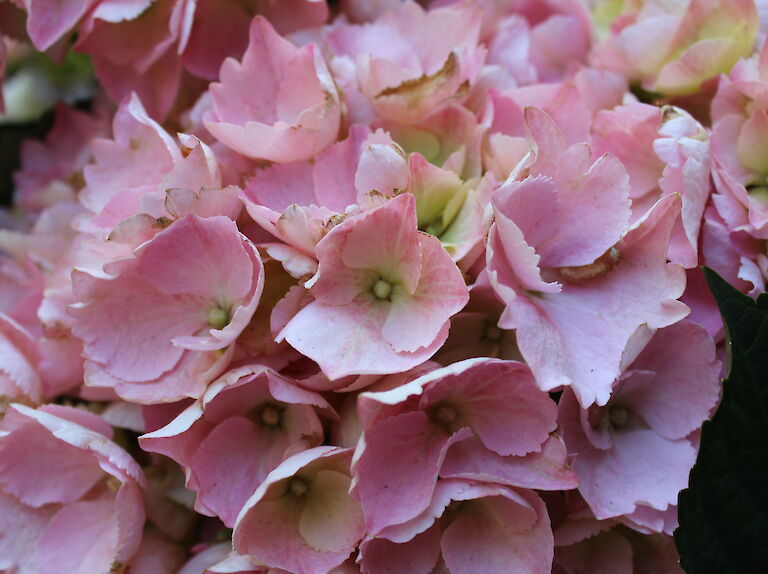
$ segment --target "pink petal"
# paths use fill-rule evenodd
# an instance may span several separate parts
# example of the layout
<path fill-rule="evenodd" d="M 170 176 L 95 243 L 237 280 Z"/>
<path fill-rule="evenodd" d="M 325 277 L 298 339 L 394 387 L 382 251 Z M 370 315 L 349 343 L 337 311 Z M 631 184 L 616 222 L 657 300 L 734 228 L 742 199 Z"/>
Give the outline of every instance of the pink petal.
<path fill-rule="evenodd" d="M 580 480 L 579 490 L 597 517 L 603 519 L 633 512 L 638 504 L 647 504 L 656 509 L 663 510 L 676 503 L 679 491 L 687 486 L 689 471 L 696 459 L 696 452 L 691 443 L 684 439 L 673 441 L 663 438 L 652 430 L 639 429 L 631 431 L 614 433 L 613 448 L 605 451 L 582 448 L 573 463 Z"/>
<path fill-rule="evenodd" d="M 458 511 L 455 519 L 444 531 L 441 546 L 445 562 L 452 574 L 499 573 L 517 572 L 535 574 L 550 574 L 553 555 L 553 539 L 546 508 L 543 502 L 532 491 L 502 491 L 496 496 L 489 494 L 484 498 L 467 502 Z"/>
<path fill-rule="evenodd" d="M 35 551 L 39 539 L 51 518 L 58 509 L 56 505 L 47 505 L 40 508 L 34 508 L 24 504 L 14 497 L 0 490 L 0 570 L 10 572 L 17 568 L 21 572 L 35 572 L 39 569 L 37 555 Z"/>
<path fill-rule="evenodd" d="M 335 88 L 321 55 L 311 45 L 298 48 L 278 35 L 267 20 L 260 16 L 252 19 L 249 44 L 241 63 L 228 59 L 223 64 L 220 73 L 221 82 L 213 84 L 210 89 L 214 109 L 206 113 L 206 128 L 226 145 L 246 156 L 284 163 L 309 159 L 335 140 L 339 129 L 340 111 Z"/>
<path fill-rule="evenodd" d="M 133 194 L 139 195 L 147 191 L 153 191 L 176 162 L 181 159 L 181 153 L 173 140 L 147 113 L 138 97 L 134 94 L 123 101 L 115 115 L 113 122 L 114 140 L 98 139 L 93 142 L 92 147 L 95 163 L 85 167 L 83 173 L 87 186 L 81 197 L 84 206 L 95 213 L 101 213 L 119 193 L 129 191 Z"/>
<path fill-rule="evenodd" d="M 34 340 L 22 327 L 4 314 L 0 314 L 0 394 L 11 400 L 24 400 L 36 403 L 41 401 L 43 388 L 41 378 L 36 367 L 40 359 L 38 350 Z"/>
<path fill-rule="evenodd" d="M 564 443 L 559 438 L 552 436 L 544 443 L 541 452 L 531 453 L 523 457 L 511 456 L 501 456 L 483 447 L 481 442 L 475 437 L 455 444 L 449 449 L 439 475 L 445 478 L 459 478 L 541 490 L 569 490 L 578 486 L 578 478 L 567 463 L 567 454 Z"/>
<path fill-rule="evenodd" d="M 388 418 L 365 432 L 365 442 L 358 446 L 354 468 L 357 492 L 364 510 L 368 534 L 375 534 L 387 526 L 404 522 L 416 516 L 427 507 L 436 483 L 440 466 L 451 441 L 449 434 L 436 431 L 424 412 L 415 411 Z"/>
<path fill-rule="evenodd" d="M 248 180 L 243 192 L 248 199 L 277 212 L 282 212 L 290 205 L 295 203 L 301 206 L 307 206 L 317 202 L 314 191 L 313 172 L 313 165 L 309 162 L 297 162 L 286 164 L 273 164 L 255 172 L 253 176 Z"/>
<path fill-rule="evenodd" d="M 313 508 L 311 500 L 314 495 L 322 496 L 322 486 L 333 486 L 338 489 L 340 482 L 323 474 L 315 489 L 314 481 L 325 471 L 347 474 L 352 450 L 327 447 L 318 447 L 290 457 L 271 473 L 248 501 L 238 517 L 233 536 L 233 544 L 236 552 L 255 561 L 293 572 L 326 572 L 343 563 L 352 551 L 353 547 L 346 547 L 339 551 L 323 551 L 313 548 L 302 535 L 302 518 L 306 511 L 326 508 L 322 500 L 318 500 L 318 506 Z M 338 507 L 344 512 L 331 514 L 344 523 L 325 523 L 325 528 L 335 528 L 341 539 L 346 541 L 354 539 L 353 546 L 363 534 L 362 523 L 359 517 L 359 509 L 354 511 L 355 502 L 345 501 Z M 289 481 L 297 475 L 307 488 L 302 497 L 289 492 Z M 304 517 L 304 529 L 316 534 L 316 525 L 323 520 L 320 516 Z M 343 496 L 340 490 L 335 490 L 335 496 Z"/>
<path fill-rule="evenodd" d="M 535 179 L 527 179 L 522 182 L 514 182 L 497 190 L 493 198 L 494 206 L 521 227 L 526 242 L 534 248 L 541 258 L 540 265 L 548 267 L 576 266 L 590 264 L 618 242 L 629 221 L 629 187 L 626 172 L 621 163 L 609 156 L 605 156 L 594 163 L 585 174 L 568 180 L 549 183 Z M 591 218 L 599 218 L 601 222 L 599 230 L 595 229 Z"/>
<path fill-rule="evenodd" d="M 332 380 L 351 374 L 387 374 L 405 371 L 423 362 L 433 355 L 446 339 L 448 328 L 447 324 L 431 344 L 412 353 L 397 352 L 379 335 L 388 310 L 384 306 L 358 300 L 346 306 L 331 306 L 314 302 L 305 307 L 290 321 L 281 334 L 293 347 L 318 363 L 325 374 Z M 331 338 L 327 333 L 334 333 Z"/>
<path fill-rule="evenodd" d="M 38 555 L 41 567 L 41 574 L 52 574 L 64 571 L 80 574 L 109 571 L 115 563 L 125 564 L 132 554 L 125 555 L 120 552 L 120 534 L 113 500 L 108 495 L 92 501 L 82 501 L 63 507 L 51 520 L 40 538 L 38 549 Z M 136 541 L 135 553 L 139 538 Z"/>
<path fill-rule="evenodd" d="M 406 572 L 410 574 L 428 574 L 432 573 L 440 554 L 440 545 L 441 533 L 438 527 L 428 529 L 406 542 L 397 544 L 384 538 L 372 538 L 365 541 L 361 546 L 361 560 L 363 571 L 367 574 L 400 574 Z"/>
<path fill-rule="evenodd" d="M 720 396 L 720 380 L 721 364 L 716 358 L 714 342 L 703 328 L 686 319 L 669 327 L 659 330 L 629 368 L 650 372 L 646 374 L 629 375 L 620 385 L 613 400 L 639 414 L 654 431 L 671 440 L 681 439 L 700 427 L 704 420 L 708 419 Z"/>
<path fill-rule="evenodd" d="M 184 549 L 179 545 L 166 541 L 158 535 L 148 531 L 143 535 L 141 544 L 129 566 L 131 574 L 177 574 L 184 561 L 185 553 Z"/>
<path fill-rule="evenodd" d="M 103 475 L 96 459 L 88 452 L 57 439 L 44 427 L 22 415 L 20 410 L 14 406 L 8 409 L 2 424 L 7 430 L 11 424 L 16 427 L 15 431 L 0 437 L 0 482 L 5 492 L 13 495 L 26 504 L 35 507 L 51 503 L 71 503 L 82 497 Z M 73 431 L 87 432 L 76 424 L 68 423 L 68 427 Z M 35 457 L 28 454 L 35 453 Z"/>
<path fill-rule="evenodd" d="M 357 169 L 363 145 L 369 134 L 368 126 L 354 125 L 349 128 L 349 136 L 342 141 L 333 144 L 324 150 L 316 159 L 313 171 L 313 182 L 318 204 L 343 214 L 348 206 L 356 202 L 357 190 L 355 186 Z"/>
<path fill-rule="evenodd" d="M 269 432 L 243 417 L 233 417 L 216 426 L 201 443 L 190 465 L 197 477 L 197 487 L 199 491 L 198 504 L 204 509 L 220 517 L 227 527 L 232 527 L 242 507 L 271 470 L 279 464 L 288 445 L 271 436 Z"/>
<path fill-rule="evenodd" d="M 422 263 L 421 254 L 421 244 L 418 240 L 415 199 L 411 194 L 404 194 L 393 199 L 383 206 L 360 216 L 347 222 L 346 228 L 342 225 L 334 228 L 318 246 L 317 252 L 318 258 L 322 261 L 325 251 L 334 248 L 341 248 L 341 258 L 346 266 L 356 269 L 371 269 L 376 271 L 385 279 L 390 279 L 402 284 L 408 293 L 413 293 L 417 287 Z"/>
<path fill-rule="evenodd" d="M 189 294 L 211 298 L 222 303 L 232 303 L 247 296 L 253 282 L 254 269 L 246 250 L 244 239 L 233 221 L 223 216 L 204 219 L 191 215 L 180 220 L 162 232 L 141 252 L 138 272 L 147 277 L 150 284 L 161 292 L 168 295 Z M 233 268 L 243 271 L 236 274 L 227 272 Z"/>
<path fill-rule="evenodd" d="M 382 328 L 382 334 L 395 350 L 411 352 L 430 345 L 444 328 L 449 317 L 461 310 L 469 299 L 469 293 L 461 273 L 437 238 L 420 233 L 418 240 L 421 247 L 421 269 L 418 286 L 413 296 L 394 297 L 389 314 Z"/>
<path fill-rule="evenodd" d="M 433 381 L 428 386 L 421 400 L 421 409 L 444 401 L 454 407 L 461 417 L 477 436 L 485 447 L 501 455 L 521 455 L 540 450 L 542 444 L 556 427 L 555 421 L 557 408 L 548 395 L 538 389 L 528 368 L 521 363 L 488 359 L 471 359 L 452 366 L 452 372 L 441 378 L 437 378 L 439 371 L 432 372 Z"/>
<path fill-rule="evenodd" d="M 608 399 L 613 381 L 618 377 L 622 354 L 630 338 L 639 326 L 661 327 L 675 322 L 687 314 L 687 308 L 675 300 L 682 294 L 684 283 L 684 269 L 665 261 L 668 239 L 679 208 L 679 198 L 669 195 L 658 202 L 652 211 L 632 228 L 617 246 L 622 258 L 619 264 L 606 274 L 587 281 L 569 283 L 560 294 L 543 294 L 537 297 L 516 297 L 505 311 L 499 324 L 503 328 L 517 328 L 517 344 L 533 372 L 541 389 L 548 390 L 567 383 L 572 385 L 584 407 L 595 401 L 603 405 Z"/>
<path fill-rule="evenodd" d="M 658 130 L 661 126 L 661 111 L 658 107 L 640 103 L 629 103 L 611 110 L 603 110 L 596 115 L 593 129 L 593 150 L 595 154 L 609 153 L 621 161 L 626 168 L 630 179 L 630 194 L 632 198 L 640 197 L 656 188 L 664 166 L 663 162 L 653 152 L 653 142 L 658 136 Z"/>
<path fill-rule="evenodd" d="M 85 13 L 89 10 L 96 0 L 32 0 L 25 3 L 28 11 L 27 22 L 27 30 L 37 50 L 44 51 L 50 47 L 75 25 Z"/>

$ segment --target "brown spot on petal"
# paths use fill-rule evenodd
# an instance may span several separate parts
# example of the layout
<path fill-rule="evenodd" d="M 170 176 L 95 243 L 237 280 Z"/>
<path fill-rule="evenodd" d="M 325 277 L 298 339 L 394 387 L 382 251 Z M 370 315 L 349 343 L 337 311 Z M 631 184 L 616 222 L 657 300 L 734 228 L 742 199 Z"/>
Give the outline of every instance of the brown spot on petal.
<path fill-rule="evenodd" d="M 83 173 L 80 171 L 72 173 L 65 181 L 74 188 L 72 189 L 78 190 L 82 189 L 86 184 Z"/>
<path fill-rule="evenodd" d="M 442 67 L 436 72 L 430 75 L 424 74 L 417 78 L 406 80 L 397 86 L 386 88 L 377 94 L 375 98 L 397 95 L 404 97 L 413 101 L 418 101 L 424 96 L 436 90 L 450 78 L 458 69 L 457 59 L 455 53 L 451 52 Z"/>
<path fill-rule="evenodd" d="M 559 270 L 561 276 L 564 280 L 572 282 L 578 282 L 592 279 L 607 274 L 620 260 L 620 252 L 614 247 L 612 247 L 592 263 L 583 266 L 561 267 Z"/>
<path fill-rule="evenodd" d="M 336 226 L 342 223 L 346 218 L 346 214 L 335 214 L 330 216 L 326 222 L 324 226 L 326 230 L 326 232 L 331 230 Z"/>

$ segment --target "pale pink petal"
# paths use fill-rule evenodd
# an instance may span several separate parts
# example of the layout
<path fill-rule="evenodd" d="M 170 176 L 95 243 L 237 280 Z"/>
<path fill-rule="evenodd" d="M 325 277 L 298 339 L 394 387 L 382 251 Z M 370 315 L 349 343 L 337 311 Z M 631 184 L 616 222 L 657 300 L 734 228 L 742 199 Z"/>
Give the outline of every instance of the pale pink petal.
<path fill-rule="evenodd" d="M 518 284 L 522 287 L 531 291 L 546 293 L 560 293 L 561 287 L 557 282 L 546 282 L 541 278 L 540 257 L 532 246 L 528 244 L 519 227 L 503 213 L 496 212 L 494 224 L 490 228 L 486 249 L 487 265 L 489 277 L 503 300 L 516 296 L 513 286 Z"/>
<path fill-rule="evenodd" d="M 607 402 L 613 381 L 618 377 L 622 354 L 630 338 L 639 326 L 662 327 L 675 322 L 687 314 L 688 308 L 675 300 L 682 294 L 685 278 L 683 269 L 666 261 L 668 238 L 679 209 L 679 197 L 667 196 L 659 201 L 651 212 L 631 229 L 617 246 L 621 258 L 619 264 L 606 274 L 586 281 L 569 283 L 560 294 L 543 294 L 537 297 L 515 297 L 507 308 L 499 324 L 503 328 L 517 328 L 517 342 L 521 352 L 530 366 L 540 387 L 547 390 L 571 383 L 584 407 L 596 401 L 600 404 Z"/>
<path fill-rule="evenodd" d="M 16 567 L 22 573 L 39 571 L 36 549 L 38 541 L 50 520 L 57 510 L 57 505 L 46 505 L 39 508 L 34 508 L 24 504 L 15 497 L 0 490 L 0 571 L 13 572 Z"/>
<path fill-rule="evenodd" d="M 356 183 L 356 174 L 361 152 L 364 153 L 363 145 L 370 132 L 367 126 L 359 125 L 354 125 L 349 128 L 349 136 L 342 141 L 331 145 L 318 155 L 315 161 L 312 177 L 318 204 L 332 210 L 343 213 L 347 207 L 355 203 L 357 194 Z"/>
<path fill-rule="evenodd" d="M 252 285 L 254 270 L 243 239 L 232 220 L 225 217 L 199 218 L 194 215 L 180 220 L 164 232 L 159 233 L 148 247 L 141 252 L 138 272 L 147 277 L 148 283 L 166 295 L 189 294 L 205 297 L 212 297 L 222 303 L 231 302 L 246 297 Z M 239 273 L 228 273 L 232 269 L 239 269 Z"/>
<path fill-rule="evenodd" d="M 653 141 L 658 137 L 658 130 L 661 126 L 661 110 L 656 106 L 633 102 L 610 110 L 603 110 L 596 115 L 592 131 L 592 142 L 593 152 L 597 154 L 609 153 L 619 159 L 626 168 L 630 179 L 630 197 L 635 198 L 640 197 L 653 190 L 657 187 L 664 165 L 661 159 L 652 152 Z"/>
<path fill-rule="evenodd" d="M 298 525 L 300 534 L 311 547 L 321 552 L 342 552 L 355 546 L 360 539 L 364 530 L 363 515 L 359 502 L 349 495 L 351 479 L 347 474 L 331 470 L 319 470 L 312 479 L 311 490 L 302 510 Z"/>
<path fill-rule="evenodd" d="M 629 187 L 626 172 L 621 163 L 609 156 L 603 156 L 586 173 L 568 180 L 549 183 L 544 180 L 530 179 L 505 185 L 494 193 L 493 202 L 495 208 L 520 226 L 526 241 L 541 257 L 541 266 L 554 267 L 589 265 L 619 241 L 629 221 Z M 595 229 L 592 218 L 599 218 L 601 222 L 599 229 Z"/>
<path fill-rule="evenodd" d="M 638 504 L 646 504 L 659 510 L 664 510 L 670 505 L 676 504 L 679 491 L 687 486 L 689 471 L 696 459 L 696 449 L 686 440 L 671 441 L 660 436 L 652 430 L 638 429 L 630 431 L 616 433 L 613 438 L 613 448 L 606 451 L 587 449 L 579 450 L 573 464 L 580 480 L 579 490 L 598 518 L 608 518 L 633 512 Z"/>
<path fill-rule="evenodd" d="M 250 31 L 250 41 L 241 64 L 229 58 L 223 64 L 220 73 L 221 83 L 213 84 L 210 89 L 214 108 L 206 114 L 206 127 L 211 133 L 228 146 L 246 156 L 284 163 L 309 159 L 335 140 L 339 129 L 340 111 L 336 91 L 322 57 L 312 45 L 298 48 L 278 35 L 266 19 L 259 16 L 252 20 Z"/>
<path fill-rule="evenodd" d="M 336 379 L 351 374 L 387 374 L 405 371 L 425 361 L 438 350 L 447 337 L 448 325 L 446 324 L 434 341 L 412 353 L 397 352 L 379 335 L 388 309 L 371 305 L 366 301 L 353 303 L 343 307 L 322 305 L 316 301 L 305 307 L 290 321 L 281 334 L 292 346 L 318 363 L 329 378 Z M 333 332 L 333 338 L 327 335 Z"/>
<path fill-rule="evenodd" d="M 7 400 L 19 400 L 37 403 L 41 401 L 43 388 L 41 378 L 37 367 L 40 359 L 39 352 L 34 340 L 21 326 L 4 314 L 0 314 L 0 395 L 7 397 Z"/>
<path fill-rule="evenodd" d="M 736 144 L 736 148 L 739 159 L 743 166 L 758 173 L 768 173 L 768 165 L 765 154 L 763 151 L 768 143 L 766 139 L 766 130 L 768 130 L 768 113 L 764 110 L 758 110 L 749 117 L 743 125 Z"/>
<path fill-rule="evenodd" d="M 248 199 L 277 212 L 282 212 L 292 204 L 307 206 L 317 202 L 314 191 L 313 172 L 313 165 L 309 162 L 296 162 L 285 164 L 273 164 L 255 172 L 254 176 L 249 178 L 243 192 Z"/>
<path fill-rule="evenodd" d="M 294 572 L 327 572 L 345 561 L 364 532 L 359 507 L 346 491 L 342 493 L 340 481 L 335 479 L 335 473 L 348 476 L 351 450 L 326 447 L 317 447 L 290 457 L 271 473 L 248 501 L 238 517 L 233 536 L 233 545 L 236 552 L 256 562 Z M 337 519 L 337 524 L 325 523 L 325 527 L 334 529 L 346 545 L 337 551 L 317 549 L 302 534 L 302 521 L 310 537 L 318 536 L 314 543 L 325 539 L 316 531 L 328 506 L 323 501 L 323 487 L 337 488 L 336 496 L 349 498 L 339 505 L 340 514 L 336 509 L 326 515 L 326 520 Z M 319 511 L 320 515 L 309 517 L 304 514 L 311 510 Z M 316 496 L 322 497 L 313 505 L 312 499 Z"/>
<path fill-rule="evenodd" d="M 721 363 L 716 359 L 714 343 L 704 329 L 689 321 L 685 320 L 658 331 L 630 368 L 645 371 L 635 375 L 631 374 L 623 380 L 615 395 L 614 402 L 624 405 L 642 417 L 655 432 L 670 440 L 682 439 L 701 426 L 704 420 L 708 419 L 720 396 L 720 381 Z"/>
<path fill-rule="evenodd" d="M 82 204 L 94 213 L 101 213 L 119 194 L 128 192 L 134 197 L 155 189 L 175 163 L 181 159 L 181 153 L 173 140 L 147 113 L 138 97 L 134 94 L 122 101 L 113 121 L 113 140 L 98 139 L 93 142 L 92 146 L 95 163 L 85 167 L 83 174 L 88 187 L 81 195 Z M 133 213 L 122 214 L 116 222 Z"/>
<path fill-rule="evenodd" d="M 553 555 L 553 539 L 546 507 L 536 494 L 530 491 L 502 491 L 495 496 L 489 493 L 486 497 L 467 502 L 457 513 L 456 518 L 444 531 L 441 545 L 444 559 L 452 574 L 497 573 L 517 572 L 528 574 L 550 574 Z"/>
<path fill-rule="evenodd" d="M 24 416 L 26 407 L 12 406 L 6 414 L 2 424 L 6 429 L 15 427 L 15 431 L 0 437 L 0 482 L 4 491 L 15 496 L 25 504 L 36 507 L 51 503 L 68 503 L 76 501 L 86 493 L 103 475 L 97 461 L 90 453 L 55 438 L 46 428 Z M 73 431 L 91 432 L 69 422 L 68 427 Z M 105 441 L 105 437 L 98 435 Z M 28 455 L 35 452 L 35 456 Z"/>
<path fill-rule="evenodd" d="M 322 258 L 325 250 L 340 249 L 342 260 L 346 266 L 357 269 L 373 269 L 380 273 L 384 278 L 399 282 L 409 294 L 417 289 L 421 264 L 421 245 L 418 240 L 419 234 L 416 228 L 416 209 L 414 197 L 409 194 L 403 194 L 390 201 L 382 207 L 359 216 L 347 222 L 348 227 L 337 226 L 318 247 L 318 257 Z"/>
<path fill-rule="evenodd" d="M 119 558 L 128 559 L 132 556 L 121 556 L 118 549 L 119 541 L 119 533 L 113 500 L 106 496 L 95 500 L 77 502 L 64 507 L 51 519 L 40 539 L 38 549 L 38 557 L 41 567 L 40 574 L 54 574 L 63 570 L 77 574 L 109 571 L 115 563 L 123 565 Z"/>
<path fill-rule="evenodd" d="M 84 273 L 74 272 L 75 293 L 87 294 L 90 301 L 86 306 L 71 310 L 76 320 L 73 333 L 83 341 L 86 357 L 107 366 L 109 374 L 128 381 L 143 381 L 157 378 L 177 365 L 185 350 L 171 344 L 171 340 L 180 336 L 196 332 L 207 324 L 207 317 L 197 300 L 170 299 L 147 284 L 135 271 L 131 270 L 112 280 L 96 279 Z M 103 323 L 103 316 L 112 316 L 112 322 L 108 324 Z"/>
<path fill-rule="evenodd" d="M 445 326 L 447 319 L 462 309 L 469 299 L 469 294 L 461 273 L 437 238 L 420 233 L 418 240 L 421 250 L 421 268 L 418 287 L 413 295 L 404 295 L 400 298 L 394 296 L 389 314 L 382 328 L 382 334 L 395 350 L 400 351 L 413 352 L 433 341 Z"/>

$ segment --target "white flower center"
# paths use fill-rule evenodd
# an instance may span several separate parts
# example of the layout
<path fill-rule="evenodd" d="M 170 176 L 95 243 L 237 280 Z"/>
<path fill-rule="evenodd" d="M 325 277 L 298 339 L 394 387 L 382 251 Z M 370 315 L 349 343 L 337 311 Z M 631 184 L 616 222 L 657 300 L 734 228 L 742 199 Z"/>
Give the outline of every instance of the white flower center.
<path fill-rule="evenodd" d="M 303 479 L 296 477 L 289 482 L 289 490 L 294 496 L 300 497 L 304 495 L 308 489 L 307 484 Z"/>

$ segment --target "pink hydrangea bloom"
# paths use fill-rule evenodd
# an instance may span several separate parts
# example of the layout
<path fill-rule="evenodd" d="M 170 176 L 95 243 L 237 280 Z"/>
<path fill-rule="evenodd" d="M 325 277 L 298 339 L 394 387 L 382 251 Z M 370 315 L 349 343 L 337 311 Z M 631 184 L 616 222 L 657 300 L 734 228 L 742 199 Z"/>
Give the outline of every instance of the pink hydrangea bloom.
<path fill-rule="evenodd" d="M 256 249 L 237 229 L 235 223 L 223 216 L 205 218 L 189 215 L 178 220 L 136 249 L 133 257 L 117 262 L 114 276 L 99 277 L 76 270 L 73 277 L 75 293 L 80 303 L 71 310 L 74 320 L 73 333 L 84 342 L 87 375 L 91 385 L 114 387 L 124 398 L 145 403 L 172 401 L 188 396 L 197 397 L 225 364 L 226 350 L 248 324 L 257 306 L 263 287 L 263 265 Z M 113 319 L 109 323 L 103 320 L 107 315 Z"/>
<path fill-rule="evenodd" d="M 731 230 L 745 232 L 759 239 L 768 239 L 768 209 L 765 198 L 768 173 L 768 164 L 764 150 L 765 142 L 764 129 L 768 122 L 768 109 L 764 103 L 768 88 L 768 46 L 763 46 L 762 50 L 748 59 L 740 61 L 733 69 L 728 77 L 722 77 L 715 98 L 712 103 L 712 144 L 714 163 L 712 175 L 718 192 L 712 198 L 720 215 Z"/>
<path fill-rule="evenodd" d="M 374 538 L 367 538 L 361 546 L 360 561 L 366 573 L 407 572 L 411 574 L 430 574 L 440 564 L 452 574 L 473 574 L 478 572 L 500 574 L 512 571 L 522 574 L 550 574 L 553 554 L 553 541 L 546 506 L 533 491 L 447 478 L 438 482 L 428 506 L 422 513 L 404 524 L 389 527 Z"/>
<path fill-rule="evenodd" d="M 144 450 L 168 455 L 186 469 L 188 488 L 198 493 L 196 508 L 199 513 L 217 515 L 227 526 L 232 527 L 238 514 L 245 502 L 273 469 L 288 455 L 322 444 L 323 430 L 315 408 L 332 410 L 320 395 L 296 386 L 289 380 L 263 368 L 241 367 L 224 375 L 212 384 L 202 398 L 186 409 L 166 426 L 142 437 L 140 442 Z"/>
<path fill-rule="evenodd" d="M 96 139 L 92 145 L 95 162 L 84 169 L 84 176 L 87 188 L 80 196 L 80 200 L 87 209 L 95 214 L 101 215 L 109 229 L 122 219 L 137 212 L 138 203 L 141 196 L 156 189 L 175 164 L 183 159 L 181 152 L 173 140 L 156 121 L 149 116 L 136 94 L 123 101 L 112 122 L 113 139 Z"/>
<path fill-rule="evenodd" d="M 669 259 L 688 268 L 698 265 L 698 239 L 705 207 L 710 193 L 710 171 L 712 166 L 708 134 L 701 125 L 683 110 L 669 106 L 663 108 L 639 103 L 631 103 L 614 109 L 599 112 L 595 117 L 592 142 L 595 153 L 609 153 L 621 160 L 629 173 L 632 204 L 631 221 L 635 221 L 644 215 L 660 197 L 674 193 L 681 196 L 681 213 L 670 238 Z"/>
<path fill-rule="evenodd" d="M 682 294 L 686 282 L 683 269 L 665 260 L 671 231 L 679 212 L 679 197 L 672 195 L 661 199 L 643 218 L 629 226 L 629 184 L 626 171 L 620 162 L 607 154 L 593 163 L 587 145 L 566 146 L 564 136 L 544 113 L 529 108 L 527 122 L 537 146 L 525 180 L 505 183 L 493 195 L 494 222 L 489 234 L 486 255 L 490 282 L 506 306 L 499 323 L 500 328 L 515 328 L 520 352 L 532 369 L 540 387 L 546 391 L 569 384 L 583 406 L 607 403 L 613 382 L 619 374 L 623 352 L 637 329 L 646 325 L 654 329 L 674 323 L 686 315 L 689 309 L 675 300 Z"/>
<path fill-rule="evenodd" d="M 671 533 L 677 526 L 677 497 L 696 456 L 702 422 L 716 407 L 726 350 L 724 324 L 699 265 L 709 266 L 744 293 L 757 297 L 768 283 L 768 47 L 767 0 L 0 0 L 0 80 L 5 80 L 2 140 L 18 130 L 5 127 L 60 91 L 49 135 L 24 141 L 9 208 L 0 207 L 0 573 L 29 574 L 681 574 Z"/>
<path fill-rule="evenodd" d="M 468 300 L 468 292 L 460 272 L 436 238 L 417 231 L 415 197 L 404 193 L 380 207 L 350 218 L 333 228 L 317 245 L 318 272 L 305 284 L 314 300 L 299 311 L 287 324 L 280 335 L 299 351 L 317 362 L 331 380 L 350 374 L 383 374 L 404 371 L 428 359 L 445 340 L 450 316 L 460 310 Z"/>
<path fill-rule="evenodd" d="M 555 546 L 553 574 L 631 574 L 638 572 L 673 574 L 682 574 L 673 538 L 664 534 L 652 534 L 623 525 L 619 519 L 598 520 L 577 493 L 569 492 L 548 496 L 546 500 L 552 521 Z"/>
<path fill-rule="evenodd" d="M 546 394 L 536 388 L 529 370 L 521 363 L 488 359 L 470 359 L 429 373 L 405 385 L 386 391 L 361 394 L 359 407 L 363 436 L 358 444 L 354 464 L 355 487 L 363 506 L 368 534 L 375 535 L 387 527 L 411 520 L 427 508 L 439 476 L 474 479 L 529 488 L 551 489 L 568 488 L 574 485 L 572 473 L 565 467 L 565 451 L 556 439 L 549 439 L 554 428 L 555 405 Z"/>
<path fill-rule="evenodd" d="M 205 115 L 205 125 L 210 132 L 229 147 L 248 157 L 279 162 L 289 162 L 309 159 L 336 140 L 340 123 L 340 108 L 337 91 L 320 52 L 312 45 L 298 48 L 277 34 L 269 22 L 261 17 L 256 17 L 251 24 L 249 45 L 240 63 L 232 59 L 225 60 L 220 73 L 220 82 L 210 86 L 213 108 Z"/>
<path fill-rule="evenodd" d="M 141 490 L 145 480 L 140 468 L 126 452 L 111 441 L 111 429 L 102 419 L 90 413 L 70 408 L 52 405 L 35 410 L 15 403 L 7 412 L 0 425 L 0 569 L 21 574 L 50 574 L 63 571 L 81 574 L 119 570 L 135 556 L 141 542 L 144 512 Z"/>
<path fill-rule="evenodd" d="M 345 90 L 359 91 L 381 117 L 404 123 L 417 121 L 439 106 L 462 96 L 462 92 L 473 82 L 483 62 L 485 51 L 478 43 L 480 12 L 472 6 L 438 8 L 426 11 L 413 1 L 401 3 L 395 10 L 386 13 L 370 24 L 362 25 L 337 24 L 327 32 L 326 39 L 336 58 L 345 59 L 355 68 L 356 84 L 342 85 Z"/>
<path fill-rule="evenodd" d="M 719 397 L 720 362 L 715 359 L 714 343 L 704 329 L 689 321 L 683 321 L 658 331 L 617 382 L 607 405 L 580 408 L 573 392 L 566 390 L 561 398 L 559 420 L 569 453 L 573 455 L 573 465 L 580 479 L 579 490 L 596 517 L 602 519 L 626 515 L 651 530 L 671 532 L 675 525 L 674 520 L 667 520 L 663 513 L 675 507 L 679 490 L 686 486 L 690 469 L 695 461 L 697 440 L 695 436 L 703 421 L 709 417 Z"/>
<path fill-rule="evenodd" d="M 643 89 L 667 95 L 685 95 L 698 91 L 702 83 L 728 71 L 740 58 L 749 54 L 753 50 L 758 28 L 758 18 L 753 0 L 735 0 L 727 4 L 711 0 L 692 0 L 688 2 L 665 2 L 661 0 L 645 0 L 641 2 L 623 3 L 615 19 L 599 24 L 611 27 L 605 41 L 597 46 L 593 54 L 593 64 L 618 71 L 633 81 L 642 82 Z M 607 4 L 610 0 L 599 0 L 597 4 Z"/>
<path fill-rule="evenodd" d="M 290 457 L 268 475 L 265 481 L 248 500 L 238 517 L 233 536 L 233 545 L 236 552 L 256 562 L 298 574 L 311 574 L 329 571 L 345 562 L 364 534 L 364 522 L 360 504 L 349 492 L 351 478 L 348 472 L 353 450 L 330 447 L 317 447 Z"/>

